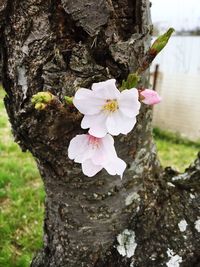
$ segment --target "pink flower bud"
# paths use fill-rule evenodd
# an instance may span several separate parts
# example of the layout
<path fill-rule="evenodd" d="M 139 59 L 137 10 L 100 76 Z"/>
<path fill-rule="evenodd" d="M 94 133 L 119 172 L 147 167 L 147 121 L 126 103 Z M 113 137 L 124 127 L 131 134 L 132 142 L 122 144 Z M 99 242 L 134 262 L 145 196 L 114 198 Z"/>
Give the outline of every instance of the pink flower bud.
<path fill-rule="evenodd" d="M 157 104 L 161 101 L 161 98 L 156 91 L 149 89 L 145 89 L 141 91 L 140 92 L 140 100 L 144 103 L 148 105 L 152 105 Z"/>

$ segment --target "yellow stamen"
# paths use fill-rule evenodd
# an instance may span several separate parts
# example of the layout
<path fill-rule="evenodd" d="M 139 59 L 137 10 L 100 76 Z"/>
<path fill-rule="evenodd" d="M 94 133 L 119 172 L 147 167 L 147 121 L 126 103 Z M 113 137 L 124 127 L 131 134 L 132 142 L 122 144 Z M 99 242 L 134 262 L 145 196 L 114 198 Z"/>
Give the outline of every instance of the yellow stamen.
<path fill-rule="evenodd" d="M 103 106 L 103 110 L 106 111 L 110 112 L 114 112 L 119 108 L 118 103 L 116 99 L 112 100 L 107 100 L 105 105 Z"/>

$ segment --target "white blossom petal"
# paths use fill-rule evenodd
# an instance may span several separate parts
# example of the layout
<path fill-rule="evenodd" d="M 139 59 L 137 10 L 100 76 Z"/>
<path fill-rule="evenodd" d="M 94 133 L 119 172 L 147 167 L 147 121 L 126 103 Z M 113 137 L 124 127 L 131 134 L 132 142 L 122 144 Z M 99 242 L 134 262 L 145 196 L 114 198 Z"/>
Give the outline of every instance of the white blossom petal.
<path fill-rule="evenodd" d="M 116 98 L 120 97 L 120 92 L 115 85 L 116 81 L 115 79 L 109 79 L 109 80 L 97 83 L 95 83 L 92 85 L 92 89 L 98 97 L 104 99 L 108 99 L 112 100 L 113 99 L 118 99 Z"/>
<path fill-rule="evenodd" d="M 139 112 L 140 104 L 138 100 L 138 91 L 134 88 L 129 90 L 125 90 L 120 93 L 115 84 L 115 79 L 111 79 L 106 81 L 92 84 L 92 90 L 85 89 L 83 88 L 77 91 L 73 101 L 75 106 L 85 115 L 82 120 L 81 125 L 82 128 L 85 129 L 89 128 L 89 134 L 94 136 L 100 138 L 104 137 L 107 133 L 114 135 L 122 134 L 126 134 L 132 130 L 136 122 L 136 117 Z"/>
<path fill-rule="evenodd" d="M 82 120 L 81 125 L 82 128 L 85 129 L 90 128 L 89 133 L 90 134 L 96 137 L 100 138 L 104 137 L 107 133 L 106 120 L 106 115 L 102 112 L 98 113 L 100 114 L 92 115 L 85 115 Z"/>
<path fill-rule="evenodd" d="M 86 135 L 84 134 L 80 135 L 78 135 L 73 138 L 70 142 L 68 149 L 68 157 L 71 159 L 76 159 L 77 155 L 78 156 L 82 157 L 85 152 L 86 150 L 87 152 L 87 146 L 88 140 L 87 142 Z"/>
<path fill-rule="evenodd" d="M 113 137 L 108 134 L 103 138 L 102 139 L 102 143 L 100 148 L 95 151 L 97 152 L 93 155 L 92 160 L 94 164 L 99 165 L 99 164 L 103 166 L 103 165 L 108 163 L 109 162 L 114 160 L 117 156 L 114 146 L 114 141 Z"/>
<path fill-rule="evenodd" d="M 114 138 L 109 134 L 107 134 L 102 140 L 103 143 L 107 148 L 112 145 L 113 149 L 114 147 Z"/>
<path fill-rule="evenodd" d="M 119 105 L 119 109 L 127 116 L 131 118 L 137 117 L 135 116 L 138 115 L 139 111 L 141 105 L 138 99 L 139 96 L 138 91 L 137 89 L 133 88 L 134 89 L 126 90 L 122 91 L 120 97 L 118 101 Z"/>
<path fill-rule="evenodd" d="M 124 170 L 126 169 L 126 163 L 121 159 L 117 157 L 116 156 L 115 160 L 114 160 L 110 162 L 104 166 L 103 166 L 110 175 L 120 175 L 121 179 L 122 178 Z"/>
<path fill-rule="evenodd" d="M 69 158 L 74 160 L 77 163 L 81 163 L 88 159 L 89 159 L 94 156 L 95 151 L 95 147 L 92 147 L 92 145 L 89 145 L 89 135 L 85 134 L 81 135 L 78 135 L 73 138 L 70 142 L 68 150 L 68 154 Z"/>
<path fill-rule="evenodd" d="M 101 99 L 95 96 L 94 92 L 88 89 L 80 88 L 76 93 L 73 99 L 73 103 L 74 105 L 82 114 L 91 115 L 99 113 L 99 112 L 104 104 L 104 101 Z"/>
<path fill-rule="evenodd" d="M 92 158 L 96 151 L 96 149 L 90 145 L 88 144 L 86 148 L 85 149 L 84 153 L 81 154 L 80 152 L 74 160 L 75 162 L 79 163 L 83 163 L 85 160 L 90 159 Z"/>
<path fill-rule="evenodd" d="M 109 174 L 114 175 L 119 174 L 121 178 L 126 166 L 125 162 L 119 158 L 117 156 L 114 145 L 114 141 L 113 137 L 108 134 L 102 138 L 97 138 L 88 134 L 84 134 L 82 135 L 78 135 L 71 140 L 69 146 L 68 150 L 68 154 L 70 159 L 74 159 L 74 161 L 78 163 L 82 163 L 83 173 L 89 177 L 93 176 L 103 168 L 107 170 Z"/>
<path fill-rule="evenodd" d="M 92 160 L 93 164 L 97 165 L 101 165 L 101 167 L 103 163 L 108 162 L 108 157 L 105 152 L 104 147 L 100 147 L 102 148 L 97 149 L 93 156 L 91 160 Z"/>
<path fill-rule="evenodd" d="M 83 172 L 86 176 L 91 177 L 97 174 L 103 167 L 100 165 L 96 165 L 92 162 L 93 161 L 89 159 L 85 161 L 82 164 L 82 168 Z"/>
<path fill-rule="evenodd" d="M 133 128 L 136 123 L 136 117 L 132 118 L 125 116 L 119 109 L 118 112 L 114 112 L 112 115 L 108 116 L 107 120 L 106 121 L 106 125 L 109 133 L 113 135 L 119 135 L 120 133 L 125 134 L 129 133 Z"/>

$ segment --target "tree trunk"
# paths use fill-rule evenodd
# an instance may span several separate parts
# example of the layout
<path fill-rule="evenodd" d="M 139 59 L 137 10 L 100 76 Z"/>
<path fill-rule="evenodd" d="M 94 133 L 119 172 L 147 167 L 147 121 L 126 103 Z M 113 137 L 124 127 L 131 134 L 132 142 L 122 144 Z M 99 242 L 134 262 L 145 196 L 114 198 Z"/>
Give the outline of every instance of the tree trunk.
<path fill-rule="evenodd" d="M 29 149 L 36 160 L 43 180 L 46 193 L 44 229 L 44 246 L 32 261 L 31 267 L 139 267 L 180 266 L 191 267 L 200 266 L 200 228 L 199 199 L 200 156 L 185 174 L 179 174 L 169 168 L 164 170 L 160 167 L 151 133 L 151 118 L 152 112 L 151 108 L 142 107 L 135 129 L 126 136 L 119 136 L 115 141 L 119 157 L 129 164 L 122 181 L 116 176 L 109 176 L 104 170 L 92 178 L 85 177 L 81 171 L 80 165 L 73 163 L 67 156 L 68 143 L 76 134 L 85 132 L 80 128 L 80 116 L 55 102 L 44 111 L 36 111 L 30 101 L 33 94 L 42 91 L 49 91 L 58 96 L 61 101 L 65 95 L 73 95 L 78 86 L 89 88 L 92 83 L 115 77 L 119 83 L 140 65 L 141 59 L 149 45 L 151 29 L 148 0 L 70 0 L 1 0 L 0 5 L 1 43 L 3 62 L 3 84 L 7 94 L 5 101 L 15 139 L 24 151 Z"/>

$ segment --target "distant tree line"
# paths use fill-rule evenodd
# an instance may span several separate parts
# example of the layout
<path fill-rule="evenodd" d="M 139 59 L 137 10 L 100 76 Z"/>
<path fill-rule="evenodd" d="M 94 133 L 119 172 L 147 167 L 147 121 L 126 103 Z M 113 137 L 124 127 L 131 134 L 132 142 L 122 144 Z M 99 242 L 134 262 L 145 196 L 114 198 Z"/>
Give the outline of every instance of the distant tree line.
<path fill-rule="evenodd" d="M 190 29 L 186 29 L 182 28 L 181 30 L 176 30 L 175 35 L 180 36 L 200 36 L 200 27 L 198 26 L 194 28 L 189 30 Z M 161 27 L 158 26 L 160 25 L 155 24 L 153 28 L 153 36 L 157 36 L 161 34 L 165 29 Z"/>
<path fill-rule="evenodd" d="M 182 36 L 190 35 L 188 36 L 192 35 L 190 36 L 200 36 L 200 27 L 199 26 L 195 28 L 190 30 L 186 29 L 183 29 L 179 31 L 176 31 L 176 34 Z"/>

